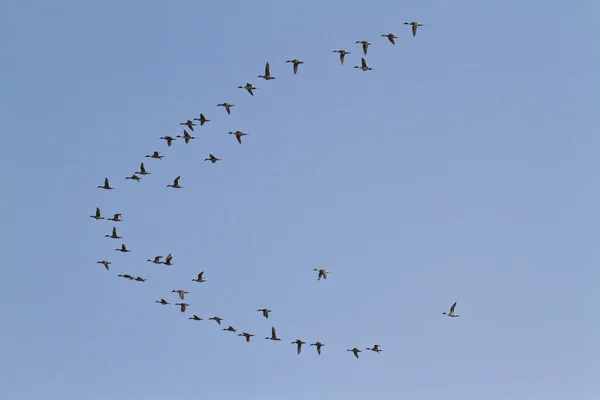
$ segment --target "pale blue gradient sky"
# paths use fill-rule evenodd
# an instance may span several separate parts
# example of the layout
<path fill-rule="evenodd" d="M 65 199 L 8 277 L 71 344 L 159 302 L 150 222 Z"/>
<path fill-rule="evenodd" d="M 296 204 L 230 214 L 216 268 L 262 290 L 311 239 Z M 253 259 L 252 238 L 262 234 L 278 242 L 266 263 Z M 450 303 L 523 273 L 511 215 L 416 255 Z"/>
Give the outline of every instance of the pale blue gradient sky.
<path fill-rule="evenodd" d="M 598 227 L 600 223 L 599 150 L 599 1 L 311 1 L 22 1 L 4 2 L 0 7 L 2 134 L 1 242 L 3 275 L 0 281 L 0 399 L 25 399 L 250 399 L 592 400 L 600 398 Z M 186 146 L 180 139 L 169 149 L 159 136 L 181 134 L 179 123 L 202 112 L 212 121 L 193 132 L 198 139 Z M 104 214 L 123 213 L 119 231 L 132 252 L 124 255 L 113 251 L 122 241 L 105 238 L 114 224 L 89 218 L 98 205 Z M 204 318 L 219 314 L 227 325 L 258 335 L 249 344 L 210 321 L 188 321 L 193 312 Z M 140 183 L 125 180 L 154 149 L 165 153 L 163 161 L 145 159 L 150 174 Z M 189 290 L 189 312 L 153 303 L 162 297 L 174 303 L 177 288 Z M 327 343 L 320 358 L 309 346 L 297 357 L 291 340 Z M 374 71 L 356 71 L 363 38 L 372 42 L 367 59 Z M 173 252 L 173 268 L 146 263 L 146 257 Z M 345 349 L 376 344 L 382 345 L 383 353 L 363 352 L 358 361 Z M 148 277 L 147 284 L 117 279 L 119 272 Z M 236 87 L 248 81 L 259 87 L 254 98 Z M 275 81 L 260 80 L 265 61 L 270 61 Z M 241 146 L 226 132 L 239 129 L 249 133 Z M 316 282 L 315 266 L 332 271 L 329 280 Z M 405 20 L 426 23 L 413 39 Z M 342 67 L 332 49 L 352 50 Z M 459 319 L 440 315 L 456 300 Z M 282 342 L 265 341 L 272 324 L 276 326 Z M 116 190 L 106 192 L 95 188 L 108 176 Z M 305 60 L 294 77 L 287 59 Z M 395 47 L 379 35 L 390 32 L 400 36 Z M 164 188 L 178 174 L 184 190 Z M 113 262 L 110 273 L 95 262 L 105 257 Z M 190 281 L 202 269 L 208 281 L 201 285 Z M 210 152 L 223 159 L 215 165 L 202 161 Z M 255 309 L 265 307 L 274 310 L 268 322 Z M 235 103 L 231 117 L 215 104 Z"/>

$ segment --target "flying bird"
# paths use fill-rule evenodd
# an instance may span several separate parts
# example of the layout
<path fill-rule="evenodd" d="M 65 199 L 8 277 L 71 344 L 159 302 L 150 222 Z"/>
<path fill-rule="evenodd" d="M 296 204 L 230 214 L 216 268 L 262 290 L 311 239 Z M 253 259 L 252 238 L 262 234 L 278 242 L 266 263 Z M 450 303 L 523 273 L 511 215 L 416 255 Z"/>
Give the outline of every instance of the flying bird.
<path fill-rule="evenodd" d="M 145 157 L 147 157 L 157 159 L 161 159 L 165 156 L 162 156 L 158 151 L 154 151 L 152 155 L 145 155 Z"/>
<path fill-rule="evenodd" d="M 96 220 L 105 219 L 105 218 L 101 216 L 100 208 L 96 207 L 95 215 L 91 215 L 90 217 L 96 219 Z"/>
<path fill-rule="evenodd" d="M 228 328 L 221 329 L 225 331 L 236 332 L 236 329 L 231 326 L 228 326 Z"/>
<path fill-rule="evenodd" d="M 184 125 L 188 127 L 191 131 L 195 131 L 194 130 L 193 126 L 197 125 L 191 120 L 187 120 L 186 122 L 180 123 L 180 125 Z"/>
<path fill-rule="evenodd" d="M 125 178 L 126 179 L 134 180 L 138 182 L 140 182 L 141 178 L 134 174 L 130 176 Z"/>
<path fill-rule="evenodd" d="M 238 86 L 238 88 L 247 90 L 250 95 L 254 96 L 253 91 L 254 90 L 258 89 L 255 87 L 250 83 L 246 83 L 246 85 L 244 86 Z"/>
<path fill-rule="evenodd" d="M 189 141 L 192 139 L 196 139 L 195 137 L 190 135 L 187 131 L 187 130 L 184 129 L 184 134 L 183 136 L 179 135 L 176 136 L 179 138 L 183 138 L 186 144 L 189 144 Z"/>
<path fill-rule="evenodd" d="M 205 278 L 204 280 L 203 277 L 204 271 L 203 271 L 199 273 L 197 279 L 192 279 L 192 281 L 199 282 L 199 283 L 206 282 Z"/>
<path fill-rule="evenodd" d="M 97 261 L 97 263 L 104 265 L 104 267 L 107 269 L 105 270 L 109 270 L 109 265 L 112 263 L 109 261 L 103 260 L 101 261 Z"/>
<path fill-rule="evenodd" d="M 276 341 L 282 340 L 276 336 L 276 331 L 274 327 L 272 327 L 271 337 L 265 337 L 265 339 Z"/>
<path fill-rule="evenodd" d="M 128 274 L 119 274 L 118 277 L 122 277 L 126 279 L 133 280 L 134 278 L 134 277 Z"/>
<path fill-rule="evenodd" d="M 301 345 L 306 343 L 298 339 L 290 344 L 297 344 L 297 354 L 299 355 L 301 352 Z"/>
<path fill-rule="evenodd" d="M 449 317 L 459 317 L 459 315 L 455 314 L 455 309 L 457 302 L 453 302 L 455 303 L 451 306 L 450 311 L 449 313 L 444 312 L 441 314 L 446 315 Z"/>
<path fill-rule="evenodd" d="M 368 350 L 373 351 L 378 353 L 382 351 L 379 344 L 375 344 L 372 348 L 366 348 L 366 350 Z"/>
<path fill-rule="evenodd" d="M 248 135 L 248 133 L 245 133 L 241 131 L 238 130 L 234 132 L 228 132 L 228 134 L 232 134 L 235 135 L 237 140 L 240 145 L 242 142 L 241 138 L 244 136 Z"/>
<path fill-rule="evenodd" d="M 368 47 L 373 43 L 366 41 L 357 41 L 354 43 L 362 44 L 362 48 L 365 56 L 366 54 L 367 56 Z"/>
<path fill-rule="evenodd" d="M 312 346 L 316 346 L 317 351 L 320 356 L 321 354 L 321 347 L 325 345 L 318 341 L 315 343 L 309 345 Z"/>
<path fill-rule="evenodd" d="M 198 321 L 203 320 L 203 319 L 199 317 L 195 314 L 193 314 L 193 316 L 187 319 L 192 319 Z"/>
<path fill-rule="evenodd" d="M 169 303 L 164 299 L 161 298 L 159 302 L 158 300 L 154 302 L 161 304 L 162 305 L 167 305 L 171 303 Z"/>
<path fill-rule="evenodd" d="M 132 251 L 127 249 L 125 244 L 122 244 L 121 248 L 114 249 L 117 251 L 124 252 L 130 252 Z"/>
<path fill-rule="evenodd" d="M 332 51 L 335 52 L 339 53 L 340 63 L 342 66 L 344 63 L 344 61 L 345 55 L 350 54 L 352 53 L 343 49 L 339 49 L 341 50 L 336 50 Z"/>
<path fill-rule="evenodd" d="M 388 33 L 390 34 L 384 34 L 380 35 L 383 37 L 387 37 L 390 42 L 394 45 L 395 45 L 395 43 L 394 39 L 398 37 L 392 33 Z"/>
<path fill-rule="evenodd" d="M 209 122 L 210 120 L 208 119 L 201 113 L 199 117 L 200 118 L 194 118 L 195 121 L 199 121 L 200 122 L 200 126 L 203 126 L 205 122 Z"/>
<path fill-rule="evenodd" d="M 138 172 L 136 172 L 136 174 L 145 175 L 151 174 L 150 173 L 146 171 L 143 161 L 140 166 L 140 171 Z"/>
<path fill-rule="evenodd" d="M 176 303 L 177 306 L 180 306 L 180 310 L 182 313 L 185 312 L 187 307 L 191 305 L 190 304 L 184 303 Z"/>
<path fill-rule="evenodd" d="M 298 70 L 298 67 L 299 65 L 304 63 L 303 61 L 296 59 L 292 59 L 294 60 L 287 60 L 286 63 L 293 63 L 293 71 L 294 75 L 296 75 Z"/>
<path fill-rule="evenodd" d="M 172 262 L 173 257 L 171 253 L 169 253 L 166 257 L 164 264 L 170 266 L 175 265 Z"/>
<path fill-rule="evenodd" d="M 358 353 L 362 351 L 360 350 L 359 349 L 355 347 L 356 348 L 346 350 L 349 351 L 353 352 L 356 358 L 358 359 L 359 357 Z"/>
<path fill-rule="evenodd" d="M 170 147 L 172 143 L 172 141 L 176 140 L 176 139 L 170 136 L 164 136 L 159 138 L 159 139 L 166 140 L 168 147 Z"/>
<path fill-rule="evenodd" d="M 219 317 L 214 316 L 216 317 L 212 317 L 208 319 L 211 320 L 213 320 L 219 324 L 220 326 L 221 324 L 221 322 L 223 319 Z"/>
<path fill-rule="evenodd" d="M 318 280 L 322 279 L 320 278 L 327 279 L 327 275 L 329 272 L 323 269 L 316 269 L 315 267 L 314 271 L 318 271 Z"/>
<path fill-rule="evenodd" d="M 113 227 L 111 235 L 105 235 L 105 237 L 113 238 L 114 239 L 119 239 L 123 237 L 118 236 L 117 232 L 116 227 Z"/>
<path fill-rule="evenodd" d="M 172 290 L 172 292 L 177 293 L 178 293 L 180 299 L 183 300 L 184 300 L 185 293 L 186 294 L 188 294 L 188 292 L 184 290 L 178 289 L 180 290 Z"/>
<path fill-rule="evenodd" d="M 271 80 L 276 78 L 270 74 L 270 66 L 269 62 L 266 62 L 265 69 L 265 74 L 263 75 L 258 75 L 258 78 L 262 78 L 266 80 Z"/>
<path fill-rule="evenodd" d="M 361 66 L 354 66 L 354 68 L 358 68 L 362 70 L 364 72 L 370 70 L 372 70 L 372 68 L 368 66 L 366 61 L 365 58 L 361 58 Z"/>
<path fill-rule="evenodd" d="M 233 104 L 225 103 L 222 103 L 217 105 L 217 106 L 221 106 L 224 107 L 229 115 L 231 114 L 231 107 L 235 106 Z"/>
<path fill-rule="evenodd" d="M 423 26 L 423 24 L 414 21 L 412 22 L 404 22 L 405 25 L 411 25 L 412 27 L 412 33 L 413 37 L 415 37 L 417 33 L 417 30 L 419 26 Z"/>
<path fill-rule="evenodd" d="M 170 184 L 166 186 L 169 187 L 177 189 L 182 188 L 184 188 L 183 187 L 179 185 L 179 181 L 181 177 L 182 176 L 179 176 L 175 178 L 173 183 L 172 185 Z"/>
<path fill-rule="evenodd" d="M 216 163 L 218 161 L 222 159 L 215 157 L 213 154 L 209 154 L 209 157 L 205 158 L 204 161 L 211 161 L 212 163 Z"/>
<path fill-rule="evenodd" d="M 260 309 L 256 311 L 261 312 L 262 312 L 262 315 L 266 318 L 268 319 L 269 317 L 269 313 L 273 311 L 272 310 L 266 309 Z"/>
<path fill-rule="evenodd" d="M 240 334 L 237 335 L 240 336 L 244 336 L 247 342 L 250 342 L 250 338 L 256 335 L 252 334 L 251 334 L 244 332 Z"/>
<path fill-rule="evenodd" d="M 162 264 L 165 262 L 161 261 L 162 256 L 155 256 L 154 259 L 147 259 L 148 262 L 151 262 L 157 264 Z"/>
<path fill-rule="evenodd" d="M 106 190 L 110 190 L 114 188 L 110 187 L 108 178 L 105 178 L 104 183 L 104 185 L 102 186 L 98 186 L 98 188 L 104 189 Z"/>
<path fill-rule="evenodd" d="M 119 222 L 123 221 L 122 218 L 122 214 L 118 213 L 117 214 L 113 214 L 115 215 L 111 218 L 106 219 L 115 222 Z"/>

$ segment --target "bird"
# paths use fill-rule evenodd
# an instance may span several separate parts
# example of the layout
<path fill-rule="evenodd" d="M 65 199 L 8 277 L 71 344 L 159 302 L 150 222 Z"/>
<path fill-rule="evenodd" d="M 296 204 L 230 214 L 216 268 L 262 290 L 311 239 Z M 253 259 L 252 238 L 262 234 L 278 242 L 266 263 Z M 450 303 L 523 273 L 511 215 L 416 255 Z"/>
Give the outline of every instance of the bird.
<path fill-rule="evenodd" d="M 104 183 L 104 185 L 102 186 L 98 186 L 98 188 L 104 189 L 106 190 L 110 190 L 114 188 L 110 187 L 108 178 L 105 178 Z"/>
<path fill-rule="evenodd" d="M 122 277 L 126 279 L 133 280 L 134 278 L 134 277 L 128 274 L 120 274 L 117 276 Z"/>
<path fill-rule="evenodd" d="M 146 171 L 143 161 L 140 166 L 140 171 L 138 172 L 136 172 L 136 174 L 145 175 L 151 174 L 150 173 Z"/>
<path fill-rule="evenodd" d="M 248 135 L 248 133 L 245 133 L 241 131 L 238 130 L 234 132 L 228 132 L 228 134 L 232 134 L 235 135 L 237 140 L 240 145 L 242 143 L 241 139 L 243 135 L 244 136 Z"/>
<path fill-rule="evenodd" d="M 219 317 L 214 316 L 216 317 L 212 317 L 208 319 L 211 320 L 213 320 L 219 324 L 220 326 L 221 324 L 221 322 L 223 319 Z"/>
<path fill-rule="evenodd" d="M 354 68 L 358 68 L 362 70 L 364 72 L 370 70 L 372 70 L 372 68 L 368 66 L 366 61 L 365 58 L 361 58 L 361 66 L 354 66 Z"/>
<path fill-rule="evenodd" d="M 299 339 L 295 340 L 297 341 L 291 342 L 291 344 L 297 344 L 297 354 L 299 355 L 301 351 L 301 345 L 306 343 L 304 342 Z"/>
<path fill-rule="evenodd" d="M 192 319 L 198 321 L 203 320 L 203 319 L 199 317 L 195 314 L 193 314 L 193 316 L 187 319 Z"/>
<path fill-rule="evenodd" d="M 320 356 L 321 353 L 321 347 L 325 346 L 325 345 L 318 341 L 315 343 L 309 345 L 312 346 L 316 346 L 317 351 Z"/>
<path fill-rule="evenodd" d="M 101 216 L 101 212 L 99 208 L 97 206 L 96 208 L 95 215 L 91 215 L 90 217 L 96 219 L 96 220 L 105 219 L 105 218 Z"/>
<path fill-rule="evenodd" d="M 359 357 L 358 353 L 362 351 L 360 350 L 359 349 L 355 347 L 356 348 L 346 350 L 349 351 L 353 352 L 356 358 L 358 359 Z"/>
<path fill-rule="evenodd" d="M 183 188 L 183 187 L 179 185 L 179 181 L 181 177 L 182 176 L 179 176 L 175 178 L 172 185 L 171 184 L 167 185 L 167 187 L 171 187 L 176 189 Z"/>
<path fill-rule="evenodd" d="M 130 176 L 125 178 L 126 179 L 134 180 L 138 182 L 140 182 L 141 178 L 134 174 Z"/>
<path fill-rule="evenodd" d="M 122 214 L 118 213 L 117 214 L 113 214 L 115 215 L 111 218 L 106 219 L 115 222 L 121 222 L 122 220 Z"/>
<path fill-rule="evenodd" d="M 231 114 L 231 107 L 235 106 L 235 105 L 227 103 L 222 103 L 217 105 L 217 106 L 221 106 L 224 107 L 229 115 Z"/>
<path fill-rule="evenodd" d="M 190 307 L 190 304 L 184 303 L 176 303 L 177 306 L 180 306 L 180 310 L 182 313 L 185 312 L 186 309 L 189 305 Z"/>
<path fill-rule="evenodd" d="M 192 281 L 199 282 L 199 283 L 206 282 L 205 278 L 204 280 L 203 277 L 204 271 L 203 271 L 199 273 L 197 279 L 192 279 Z"/>
<path fill-rule="evenodd" d="M 368 47 L 373 43 L 366 41 L 358 41 L 354 42 L 357 43 L 362 44 L 362 48 L 365 56 L 366 54 L 367 56 Z"/>
<path fill-rule="evenodd" d="M 340 63 L 341 66 L 342 64 L 343 66 L 344 62 L 345 55 L 350 54 L 352 53 L 343 49 L 339 49 L 341 50 L 336 50 L 332 51 L 335 52 L 339 53 Z"/>
<path fill-rule="evenodd" d="M 378 353 L 382 351 L 379 344 L 374 344 L 372 348 L 366 348 L 366 350 L 375 351 L 373 352 L 378 352 Z"/>
<path fill-rule="evenodd" d="M 174 265 L 173 264 L 171 261 L 173 257 L 171 253 L 169 253 L 166 257 L 164 264 L 170 266 Z"/>
<path fill-rule="evenodd" d="M 390 42 L 394 45 L 395 45 L 395 43 L 394 39 L 398 37 L 392 33 L 388 33 L 390 34 L 384 34 L 380 35 L 383 37 L 387 37 Z"/>
<path fill-rule="evenodd" d="M 304 63 L 303 61 L 296 59 L 292 59 L 294 60 L 287 60 L 286 63 L 293 63 L 293 71 L 294 75 L 296 75 L 298 70 L 298 67 L 299 65 Z"/>
<path fill-rule="evenodd" d="M 417 33 L 417 30 L 419 26 L 423 26 L 423 24 L 414 21 L 412 22 L 404 22 L 405 25 L 411 25 L 412 27 L 412 33 L 413 37 L 415 37 Z"/>
<path fill-rule="evenodd" d="M 247 90 L 248 91 L 250 95 L 254 96 L 253 91 L 254 90 L 258 89 L 255 87 L 250 83 L 246 83 L 246 85 L 244 86 L 238 86 L 238 88 Z"/>
<path fill-rule="evenodd" d="M 161 139 L 166 140 L 168 147 L 170 147 L 172 143 L 172 141 L 176 140 L 176 139 L 170 136 L 165 136 L 158 138 Z"/>
<path fill-rule="evenodd" d="M 210 120 L 208 119 L 201 113 L 199 117 L 200 118 L 194 118 L 195 121 L 199 121 L 200 122 L 200 126 L 203 126 L 205 122 L 209 122 Z"/>
<path fill-rule="evenodd" d="M 221 329 L 225 331 L 236 332 L 236 329 L 231 326 L 228 326 L 228 328 Z"/>
<path fill-rule="evenodd" d="M 188 127 L 191 131 L 195 131 L 194 130 L 193 126 L 197 125 L 191 120 L 187 120 L 186 122 L 180 123 L 180 125 L 184 125 Z"/>
<path fill-rule="evenodd" d="M 171 303 L 169 303 L 164 299 L 160 298 L 162 299 L 155 301 L 155 302 L 160 304 L 163 305 L 167 305 Z"/>
<path fill-rule="evenodd" d="M 171 291 L 179 294 L 179 298 L 182 300 L 184 300 L 185 293 L 186 295 L 188 292 L 184 290 L 178 289 L 180 290 L 173 290 Z"/>
<path fill-rule="evenodd" d="M 211 161 L 212 163 L 216 163 L 218 161 L 222 159 L 215 157 L 213 154 L 209 154 L 209 157 L 205 158 L 204 161 Z"/>
<path fill-rule="evenodd" d="M 124 252 L 130 252 L 132 251 L 127 249 L 125 244 L 122 244 L 121 248 L 114 249 L 117 251 Z"/>
<path fill-rule="evenodd" d="M 242 333 L 237 335 L 240 336 L 244 336 L 247 342 L 250 342 L 250 338 L 253 336 L 255 336 L 254 334 L 250 334 L 245 332 Z"/>
<path fill-rule="evenodd" d="M 101 260 L 103 261 L 97 261 L 97 263 L 104 265 L 104 267 L 107 269 L 105 270 L 109 270 L 109 266 L 111 263 L 112 262 L 105 260 Z"/>
<path fill-rule="evenodd" d="M 455 314 L 455 309 L 457 302 L 453 302 L 455 303 L 451 306 L 450 311 L 449 313 L 444 312 L 441 314 L 446 315 L 449 317 L 459 317 L 459 315 Z"/>
<path fill-rule="evenodd" d="M 272 327 L 272 330 L 271 337 L 265 337 L 265 339 L 277 341 L 282 340 L 279 338 L 277 338 L 276 333 L 276 331 L 274 327 Z"/>
<path fill-rule="evenodd" d="M 322 279 L 320 278 L 327 279 L 327 275 L 329 272 L 323 269 L 316 269 L 315 267 L 314 271 L 318 271 L 318 280 Z"/>
<path fill-rule="evenodd" d="M 260 309 L 256 311 L 261 312 L 262 312 L 262 315 L 266 318 L 268 319 L 270 311 L 271 313 L 272 311 L 273 310 L 265 309 Z"/>
<path fill-rule="evenodd" d="M 113 227 L 111 235 L 105 235 L 105 237 L 113 238 L 114 239 L 119 239 L 123 237 L 118 236 L 117 232 L 116 227 Z"/>
<path fill-rule="evenodd" d="M 270 74 L 270 66 L 269 62 L 266 62 L 265 69 L 265 74 L 263 75 L 258 75 L 258 78 L 262 78 L 266 80 L 269 80 L 276 79 L 275 77 Z"/>
<path fill-rule="evenodd" d="M 183 138 L 186 144 L 188 144 L 191 139 L 196 139 L 195 137 L 190 135 L 187 131 L 187 130 L 184 129 L 184 134 L 183 136 L 179 135 L 176 136 L 179 138 Z"/>
<path fill-rule="evenodd" d="M 148 279 L 143 278 L 139 276 L 134 279 L 136 281 L 142 282 L 146 282 L 147 280 Z"/>
<path fill-rule="evenodd" d="M 155 258 L 153 259 L 147 259 L 148 262 L 152 262 L 156 264 L 162 264 L 165 262 L 161 261 L 162 256 L 155 256 Z"/>
<path fill-rule="evenodd" d="M 162 156 L 158 151 L 154 151 L 152 155 L 148 155 L 144 156 L 147 157 L 157 159 L 161 159 L 165 156 Z"/>

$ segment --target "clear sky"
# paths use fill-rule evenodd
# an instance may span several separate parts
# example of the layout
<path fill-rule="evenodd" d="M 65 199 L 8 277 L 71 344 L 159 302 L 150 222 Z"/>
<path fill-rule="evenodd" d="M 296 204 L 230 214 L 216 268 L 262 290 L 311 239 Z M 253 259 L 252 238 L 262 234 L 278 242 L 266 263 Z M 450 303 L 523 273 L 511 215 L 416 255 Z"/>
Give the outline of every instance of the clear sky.
<path fill-rule="evenodd" d="M 2 159 L 1 218 L 2 276 L 0 280 L 0 399 L 22 400 L 249 399 L 591 400 L 600 398 L 599 248 L 600 202 L 599 169 L 600 54 L 598 50 L 600 2 L 590 1 L 283 1 L 22 1 L 0 4 Z M 188 145 L 177 139 L 169 149 L 159 136 L 183 134 L 179 123 L 202 112 L 212 121 L 192 132 L 197 138 Z M 187 290 L 188 312 L 153 303 L 161 298 L 175 304 L 179 288 Z M 358 71 L 362 49 L 356 40 L 372 41 L 367 60 L 373 71 Z M 106 217 L 122 212 L 124 222 L 97 221 L 89 217 L 98 206 Z M 145 262 L 148 257 L 173 253 L 173 267 Z M 123 179 L 137 171 L 142 160 L 150 173 L 140 183 Z M 221 329 L 229 325 L 256 335 L 251 342 Z M 460 319 L 441 316 L 455 300 Z M 259 79 L 268 60 L 276 80 Z M 424 23 L 414 38 L 404 20 Z M 254 97 L 236 87 L 248 82 L 258 87 Z M 149 279 L 145 284 L 116 277 L 126 273 Z M 316 281 L 315 267 L 332 272 L 326 281 Z M 187 320 L 194 313 L 203 318 L 222 316 L 223 322 Z M 351 50 L 342 67 L 333 49 Z M 286 59 L 304 60 L 296 77 Z M 299 356 L 291 342 L 297 338 L 308 342 Z M 227 131 L 248 131 L 241 145 Z M 164 153 L 163 161 L 143 158 L 154 150 Z M 181 174 L 181 191 L 165 187 Z M 115 225 L 123 240 L 104 238 Z M 398 36 L 395 47 L 380 35 L 391 32 Z M 215 164 L 202 161 L 210 152 L 223 159 Z M 282 341 L 266 341 L 273 325 Z M 273 310 L 268 321 L 255 310 L 266 307 Z M 308 343 L 325 342 L 321 357 Z M 95 262 L 103 258 L 112 261 L 110 272 Z M 217 103 L 234 103 L 230 117 Z M 133 251 L 125 254 L 114 251 L 123 242 Z M 99 190 L 106 176 L 115 190 Z M 359 361 L 346 348 L 362 348 Z M 206 283 L 190 282 L 204 270 Z M 381 354 L 364 350 L 380 343 Z"/>

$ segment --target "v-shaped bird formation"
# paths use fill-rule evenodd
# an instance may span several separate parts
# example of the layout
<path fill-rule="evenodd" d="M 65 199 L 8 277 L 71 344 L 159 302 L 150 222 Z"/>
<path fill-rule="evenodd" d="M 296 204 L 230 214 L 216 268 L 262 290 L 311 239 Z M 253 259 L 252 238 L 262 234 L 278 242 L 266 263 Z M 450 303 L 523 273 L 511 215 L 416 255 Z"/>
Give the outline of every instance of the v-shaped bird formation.
<path fill-rule="evenodd" d="M 194 127 L 202 127 L 210 120 L 201 112 L 198 117 L 179 123 L 183 128 L 182 135 L 159 137 L 159 140 L 164 140 L 169 148 L 178 139 L 183 139 L 184 143 L 188 144 L 195 139 L 188 131 L 194 132 Z M 185 313 L 188 307 L 194 306 L 184 302 L 185 296 L 189 292 L 183 289 L 173 289 L 171 292 L 176 294 L 181 302 L 169 303 L 164 297 L 154 302 L 163 305 L 173 305 L 179 308 L 180 313 Z M 373 44 L 366 40 L 358 40 L 354 42 L 361 45 L 363 55 L 360 60 L 360 64 L 353 67 L 365 72 L 374 70 L 368 64 L 366 59 L 369 47 Z M 169 253 L 166 257 L 161 255 L 152 256 L 145 261 L 160 265 L 173 266 L 173 255 Z M 111 219 L 103 217 L 100 208 L 96 207 L 95 213 L 89 216 L 97 220 L 106 220 L 114 223 L 123 221 L 121 213 L 115 213 Z M 229 325 L 221 330 L 235 333 L 249 343 L 255 334 L 244 331 L 237 333 L 238 329 Z M 141 182 L 141 176 L 150 175 L 142 161 L 138 171 L 124 179 Z M 266 62 L 263 74 L 256 76 L 267 81 L 277 79 L 272 75 L 270 62 Z M 187 319 L 195 321 L 215 321 L 220 327 L 223 318 L 215 316 L 206 319 L 194 314 Z M 298 74 L 300 65 L 304 65 L 304 61 L 295 58 L 284 62 L 292 64 L 292 75 Z M 322 268 L 314 268 L 317 281 L 326 281 L 330 272 Z M 236 88 L 245 89 L 253 98 L 257 89 L 250 81 Z M 178 175 L 171 183 L 166 184 L 166 188 L 179 189 L 185 188 L 180 184 L 182 177 Z M 344 49 L 332 50 L 339 55 L 340 65 L 344 65 L 345 57 L 353 53 Z M 128 274 L 120 274 L 116 276 L 132 281 L 147 282 L 145 278 Z M 234 135 L 238 143 L 242 145 L 242 137 L 250 134 L 236 129 L 227 133 Z M 272 326 L 270 334 L 264 338 L 271 341 L 282 341 L 277 335 L 276 327 Z M 410 25 L 412 29 L 412 37 L 416 36 L 418 27 L 425 26 L 415 21 L 402 23 L 406 25 Z M 392 45 L 396 45 L 396 40 L 400 38 L 393 33 L 384 33 L 380 36 L 386 38 Z M 227 102 L 217 104 L 217 107 L 223 107 L 229 117 L 235 105 Z M 296 345 L 296 353 L 300 356 L 305 341 L 297 339 L 290 343 Z M 113 239 L 124 239 L 113 225 L 111 234 L 106 234 L 105 237 Z M 454 311 L 458 303 L 454 302 L 448 311 L 441 314 L 450 317 L 459 317 Z M 191 279 L 192 282 L 201 283 L 207 283 L 203 271 L 198 273 L 196 278 Z M 164 157 L 158 150 L 144 156 L 153 159 L 162 160 Z M 269 319 L 273 310 L 266 308 L 257 309 L 265 319 Z M 315 346 L 317 354 L 320 355 L 325 344 L 320 341 L 316 341 L 309 346 Z M 104 190 L 113 190 L 108 178 L 104 178 L 104 184 L 97 187 Z M 210 153 L 203 161 L 209 161 L 213 164 L 222 159 Z M 113 262 L 107 260 L 101 260 L 96 262 L 102 265 L 109 272 Z M 370 347 L 366 347 L 365 350 L 379 353 L 383 351 L 378 343 Z M 346 349 L 358 359 L 362 350 L 356 347 Z M 131 252 L 124 243 L 114 250 L 125 253 Z"/>

